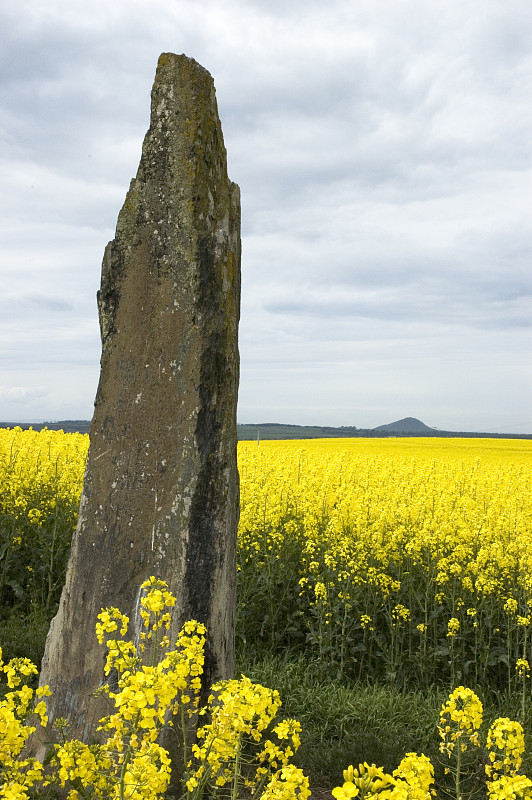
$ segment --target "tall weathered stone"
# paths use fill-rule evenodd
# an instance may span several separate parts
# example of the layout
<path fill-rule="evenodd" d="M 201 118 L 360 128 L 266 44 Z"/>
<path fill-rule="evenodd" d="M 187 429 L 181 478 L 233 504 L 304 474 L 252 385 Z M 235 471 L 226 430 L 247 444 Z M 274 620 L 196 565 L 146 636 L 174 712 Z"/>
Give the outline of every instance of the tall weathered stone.
<path fill-rule="evenodd" d="M 106 247 L 98 302 L 102 340 L 101 372 L 90 436 L 91 440 L 78 522 L 59 610 L 48 635 L 40 682 L 49 684 L 54 694 L 49 702 L 50 718 L 67 717 L 72 725 L 71 734 L 87 741 L 94 735 L 97 719 L 108 711 L 91 694 L 103 680 L 104 654 L 95 637 L 94 626 L 101 607 L 116 606 L 130 617 L 130 634 L 134 639 L 139 633 L 139 586 L 151 574 L 167 580 L 177 600 L 171 637 L 175 639 L 182 622 L 193 617 L 205 623 L 208 630 L 205 682 L 232 674 L 234 645 L 236 527 L 238 519 L 238 477 L 236 463 L 236 408 L 239 366 L 237 336 L 240 295 L 240 211 L 238 186 L 228 180 L 225 151 L 212 78 L 197 62 L 184 56 L 164 54 L 160 57 L 152 92 L 150 128 L 145 138 L 139 168 L 118 218 L 115 239 Z"/>

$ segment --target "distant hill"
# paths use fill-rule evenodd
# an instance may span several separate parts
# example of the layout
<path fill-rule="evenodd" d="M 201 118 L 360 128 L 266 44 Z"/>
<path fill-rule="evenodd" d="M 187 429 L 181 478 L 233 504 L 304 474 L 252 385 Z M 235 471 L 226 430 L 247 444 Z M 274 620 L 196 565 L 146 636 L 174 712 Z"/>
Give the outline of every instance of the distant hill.
<path fill-rule="evenodd" d="M 349 426 L 336 427 L 328 426 L 305 426 L 275 423 L 237 424 L 237 436 L 239 440 L 274 440 L 336 438 L 380 438 L 390 436 L 477 438 L 532 439 L 532 434 L 510 434 L 479 432 L 447 431 L 431 428 L 416 418 L 409 417 L 371 429 L 366 429 Z M 88 434 L 90 429 L 90 420 L 62 420 L 64 421 L 38 423 L 0 422 L 0 428 L 12 428 L 17 426 L 23 429 L 32 428 L 37 431 L 47 428 L 51 430 L 62 430 L 67 433 L 77 432 Z"/>
<path fill-rule="evenodd" d="M 371 429 L 358 428 L 354 426 L 346 426 L 337 428 L 324 426 L 304 426 L 273 423 L 237 424 L 237 435 L 239 440 L 276 440 L 330 438 L 381 438 L 395 436 L 457 438 L 532 439 L 532 434 L 515 434 L 483 432 L 446 431 L 429 427 L 416 418 L 409 417 Z"/>
<path fill-rule="evenodd" d="M 428 435 L 436 433 L 436 429 L 429 427 L 419 420 L 412 417 L 407 417 L 397 421 L 387 424 L 381 425 L 373 429 L 374 431 L 378 431 L 390 433 L 405 434 L 424 434 Z"/>

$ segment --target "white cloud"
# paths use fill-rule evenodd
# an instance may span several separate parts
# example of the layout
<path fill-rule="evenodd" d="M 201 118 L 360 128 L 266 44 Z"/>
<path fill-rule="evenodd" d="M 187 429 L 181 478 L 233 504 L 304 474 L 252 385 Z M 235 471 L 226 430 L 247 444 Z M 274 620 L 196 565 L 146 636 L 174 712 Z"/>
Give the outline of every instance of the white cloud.
<path fill-rule="evenodd" d="M 46 388 L 41 386 L 37 387 L 28 387 L 20 386 L 4 387 L 0 386 L 0 399 L 2 400 L 15 401 L 25 403 L 40 399 L 46 395 Z"/>

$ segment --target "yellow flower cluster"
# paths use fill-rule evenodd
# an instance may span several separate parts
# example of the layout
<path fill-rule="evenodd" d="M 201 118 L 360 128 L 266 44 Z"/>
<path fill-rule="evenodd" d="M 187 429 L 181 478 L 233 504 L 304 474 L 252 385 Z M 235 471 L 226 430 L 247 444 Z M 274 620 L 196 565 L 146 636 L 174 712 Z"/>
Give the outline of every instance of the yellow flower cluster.
<path fill-rule="evenodd" d="M 392 625 L 399 625 L 404 622 L 410 620 L 411 616 L 410 614 L 410 610 L 401 604 L 397 604 L 392 610 L 391 614 L 392 618 Z"/>
<path fill-rule="evenodd" d="M 451 755 L 457 743 L 461 752 L 466 752 L 469 743 L 475 746 L 479 746 L 479 731 L 482 721 L 483 709 L 481 701 L 472 690 L 463 686 L 459 686 L 450 694 L 448 701 L 442 706 L 438 729 L 442 740 L 440 744 L 440 752 Z"/>
<path fill-rule="evenodd" d="M 504 718 L 497 718 L 489 729 L 486 740 L 487 759 L 485 770 L 487 777 L 486 786 L 489 800 L 507 800 L 532 796 L 532 781 L 519 773 L 525 748 L 523 729 L 519 722 Z M 440 750 L 455 761 L 454 769 L 456 800 L 462 797 L 461 783 L 464 767 L 462 756 L 471 746 L 479 747 L 479 729 L 482 722 L 482 705 L 476 694 L 471 690 L 461 686 L 454 691 L 441 709 L 439 731 L 441 739 Z M 451 772 L 449 767 L 445 773 Z"/>
<path fill-rule="evenodd" d="M 509 614 L 515 615 L 518 609 L 518 603 L 516 599 L 512 597 L 506 599 L 503 607 L 505 612 Z"/>
<path fill-rule="evenodd" d="M 102 610 L 98 617 L 98 621 L 96 624 L 96 633 L 99 643 L 103 643 L 105 634 L 117 631 L 120 623 L 120 635 L 124 636 L 127 632 L 129 622 L 129 618 L 114 607 L 110 607 Z"/>
<path fill-rule="evenodd" d="M 152 576 L 142 587 L 140 614 L 144 625 L 149 630 L 141 632 L 141 651 L 145 647 L 144 642 L 151 639 L 153 643 L 152 651 L 155 657 L 158 644 L 158 632 L 162 629 L 169 629 L 171 618 L 169 610 L 175 606 L 175 598 L 168 590 L 166 583 Z M 168 645 L 168 639 L 165 634 L 160 644 L 164 647 Z"/>
<path fill-rule="evenodd" d="M 273 724 L 280 705 L 279 694 L 245 678 L 214 684 L 207 706 L 198 712 L 206 633 L 204 625 L 193 620 L 184 624 L 172 651 L 165 637 L 153 654 L 152 664 L 144 664 L 133 643 L 105 636 L 118 633 L 125 637 L 129 620 L 116 607 L 101 610 L 96 626 L 96 636 L 108 649 L 105 673 L 115 672 L 117 691 L 105 685 L 99 691 L 113 703 L 115 712 L 100 720 L 98 730 L 104 732 L 104 743 L 91 745 L 67 738 L 68 720 L 59 719 L 53 724 L 62 741 L 52 746 L 50 773 L 44 779 L 42 766 L 33 759 L 21 757 L 26 740 L 37 728 L 27 723 L 31 715 L 44 727 L 48 722 L 43 697 L 50 694 L 47 686 L 34 692 L 24 683 L 38 671 L 28 659 L 18 658 L 3 666 L 0 650 L 0 669 L 7 677 L 8 687 L 17 691 L 8 692 L 0 703 L 0 797 L 9 800 L 29 800 L 30 789 L 36 798 L 40 788 L 69 787 L 68 800 L 79 800 L 91 797 L 103 800 L 156 800 L 163 797 L 170 783 L 171 761 L 168 752 L 156 741 L 164 727 L 174 727 L 184 758 L 186 791 L 182 799 L 197 800 L 206 793 L 214 796 L 220 788 L 230 783 L 232 796 L 252 795 L 258 800 L 307 800 L 310 794 L 307 777 L 289 761 L 300 745 L 300 724 L 290 719 Z M 157 632 L 170 626 L 169 610 L 176 604 L 166 582 L 152 577 L 142 584 L 140 596 L 141 616 L 147 639 L 157 640 Z M 199 731 L 189 759 L 188 742 L 199 715 L 209 720 Z M 249 743 L 256 748 L 249 764 Z"/>
<path fill-rule="evenodd" d="M 116 708 L 115 713 L 102 720 L 100 729 L 113 732 L 110 740 L 119 752 L 123 751 L 125 741 L 134 736 L 145 748 L 155 742 L 163 726 L 179 713 L 191 717 L 197 710 L 204 660 L 205 628 L 203 624 L 189 620 L 181 630 L 174 650 L 158 660 L 160 656 L 156 649 L 153 653 L 152 665 L 142 665 L 140 656 L 131 642 L 110 639 L 106 641 L 108 652 L 105 671 L 108 675 L 114 668 L 118 674 L 118 692 L 107 691 Z M 146 637 L 154 637 L 161 626 L 168 627 L 170 623 L 170 615 L 164 611 L 175 606 L 175 599 L 169 591 L 166 582 L 152 577 L 141 585 L 141 614 Z M 122 636 L 127 630 L 128 618 L 116 609 L 103 609 L 99 616 L 96 630 L 100 643 L 105 633 L 115 631 L 120 623 Z M 169 646 L 166 639 L 162 644 L 164 649 Z"/>
<path fill-rule="evenodd" d="M 56 748 L 55 758 L 59 766 L 57 772 L 61 785 L 65 786 L 67 781 L 73 784 L 84 787 L 94 786 L 98 796 L 108 788 L 108 781 L 105 776 L 103 770 L 110 768 L 112 764 L 111 759 L 104 753 L 102 748 L 91 747 L 78 740 L 64 741 L 64 743 Z"/>
<path fill-rule="evenodd" d="M 181 722 L 197 712 L 204 658 L 205 626 L 192 620 L 183 626 L 173 650 L 164 654 L 170 643 L 163 641 L 161 650 L 156 650 L 151 665 L 143 664 L 141 655 L 131 641 L 105 637 L 119 632 L 121 637 L 127 634 L 129 619 L 115 607 L 101 610 L 96 625 L 97 639 L 107 647 L 106 676 L 114 670 L 117 676 L 117 692 L 103 686 L 101 691 L 108 696 L 115 708 L 115 712 L 101 720 L 98 729 L 108 734 L 104 745 L 89 746 L 77 741 L 67 741 L 55 746 L 54 760 L 58 782 L 64 787 L 68 782 L 72 788 L 68 800 L 76 800 L 79 793 L 84 797 L 88 790 L 97 798 L 116 798 L 120 800 L 151 800 L 162 796 L 169 785 L 171 773 L 170 759 L 166 750 L 157 743 L 158 735 L 165 725 L 172 725 L 176 716 Z M 176 602 L 164 581 L 152 577 L 141 585 L 141 616 L 146 637 L 154 638 L 161 627 L 169 627 L 168 611 Z M 63 721 L 56 721 L 58 730 L 64 730 Z"/>
<path fill-rule="evenodd" d="M 308 778 L 304 775 L 300 769 L 291 764 L 289 764 L 280 769 L 279 772 L 274 774 L 262 793 L 262 800 L 305 800 L 310 796 L 310 792 Z"/>
<path fill-rule="evenodd" d="M 447 637 L 450 638 L 456 636 L 460 629 L 460 621 L 454 617 L 449 620 L 448 624 L 447 633 Z"/>
<path fill-rule="evenodd" d="M 2 659 L 2 652 L 0 648 L 0 673 L 7 675 L 7 686 L 15 691 L 6 692 L 0 701 L 0 797 L 6 800 L 28 800 L 33 787 L 43 779 L 43 766 L 32 757 L 24 757 L 23 750 L 29 736 L 39 728 L 47 725 L 46 706 L 42 698 L 50 694 L 48 687 L 41 687 L 34 692 L 25 682 L 38 671 L 28 659 L 20 658 L 13 659 L 5 665 Z"/>
<path fill-rule="evenodd" d="M 301 729 L 300 723 L 296 720 L 290 719 L 286 719 L 279 723 L 273 728 L 273 732 L 277 738 L 277 742 L 269 739 L 264 742 L 263 750 L 258 754 L 258 760 L 262 763 L 266 763 L 275 770 L 289 766 L 289 760 L 299 748 L 301 741 L 300 737 Z M 265 768 L 260 768 L 261 773 Z"/>
<path fill-rule="evenodd" d="M 429 758 L 423 754 L 419 755 L 416 753 L 407 753 L 400 763 L 397 769 L 393 772 L 393 776 L 396 780 L 395 797 L 399 800 L 429 800 L 436 793 L 432 787 L 434 783 L 434 768 Z"/>
<path fill-rule="evenodd" d="M 381 800 L 431 800 L 433 794 L 434 770 L 429 758 L 415 753 L 407 753 L 392 776 L 374 764 L 369 765 L 365 762 L 356 768 L 351 765 L 343 772 L 344 780 L 343 785 L 334 788 L 331 793 L 336 800 L 349 800 L 354 797 L 364 798 L 377 797 Z"/>
<path fill-rule="evenodd" d="M 253 744 L 259 745 L 254 757 L 254 776 L 247 768 L 248 776 L 244 783 L 247 793 L 251 792 L 253 796 L 285 799 L 299 797 L 303 800 L 309 796 L 308 780 L 299 769 L 293 766 L 289 761 L 300 745 L 300 724 L 294 720 L 284 720 L 271 729 L 272 738 L 263 739 L 281 705 L 278 692 L 257 684 L 243 676 L 238 680 L 224 681 L 214 685 L 209 699 L 208 712 L 210 721 L 197 731 L 197 741 L 192 748 L 193 759 L 189 763 L 190 772 L 187 781 L 188 790 L 198 796 L 202 796 L 203 789 L 208 782 L 219 788 L 234 782 L 246 753 Z"/>
<path fill-rule="evenodd" d="M 333 788 L 332 793 L 333 797 L 337 800 L 347 800 L 353 797 L 368 797 L 382 793 L 384 794 L 384 790 L 389 789 L 394 783 L 392 776 L 388 775 L 380 768 L 374 764 L 369 765 L 365 762 L 356 768 L 351 765 L 343 772 L 344 782 L 342 786 Z"/>
<path fill-rule="evenodd" d="M 525 748 L 523 728 L 519 722 L 512 721 L 508 718 L 497 718 L 489 730 L 487 736 L 487 744 L 490 762 L 485 768 L 487 776 L 494 781 L 502 777 L 507 777 L 517 774 L 522 764 L 522 758 Z"/>
<path fill-rule="evenodd" d="M 520 678 L 524 679 L 530 677 L 530 664 L 528 660 L 523 658 L 519 658 L 516 662 L 516 670 Z"/>
<path fill-rule="evenodd" d="M 487 783 L 488 796 L 488 800 L 524 800 L 532 797 L 532 780 L 524 775 L 517 774 L 506 777 L 502 777 L 496 780 Z"/>

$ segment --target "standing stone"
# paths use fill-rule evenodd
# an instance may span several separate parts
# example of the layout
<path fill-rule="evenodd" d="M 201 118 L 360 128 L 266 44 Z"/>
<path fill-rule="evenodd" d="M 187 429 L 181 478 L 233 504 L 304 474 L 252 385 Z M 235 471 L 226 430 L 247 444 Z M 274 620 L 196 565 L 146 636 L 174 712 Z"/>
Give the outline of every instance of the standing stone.
<path fill-rule="evenodd" d="M 102 342 L 101 372 L 90 435 L 91 440 L 78 522 L 58 613 L 49 629 L 40 682 L 49 684 L 53 694 L 49 701 L 50 721 L 65 716 L 72 725 L 70 735 L 88 741 L 94 738 L 98 719 L 109 710 L 91 695 L 102 682 L 105 653 L 93 632 L 101 607 L 115 606 L 130 617 L 130 636 L 134 641 L 139 632 L 139 585 L 152 574 L 167 581 L 177 600 L 170 636 L 174 641 L 183 622 L 192 618 L 206 623 L 208 634 L 204 680 L 207 684 L 232 674 L 234 661 L 235 560 L 238 513 L 238 476 L 236 462 L 236 411 L 239 365 L 237 336 L 240 296 L 240 207 L 238 186 L 228 180 L 226 158 L 212 77 L 201 65 L 183 55 L 163 54 L 159 59 L 151 100 L 151 123 L 144 141 L 139 168 L 118 218 L 115 238 L 106 247 L 98 302 Z"/>

